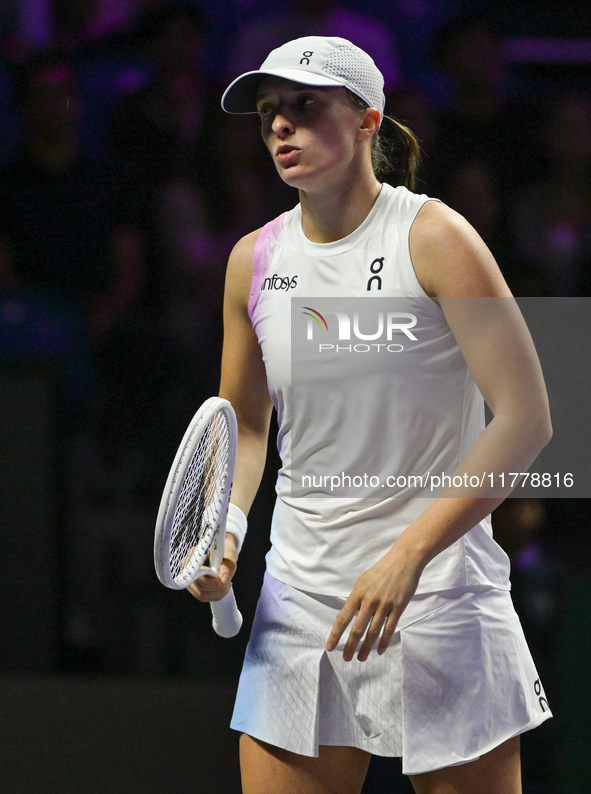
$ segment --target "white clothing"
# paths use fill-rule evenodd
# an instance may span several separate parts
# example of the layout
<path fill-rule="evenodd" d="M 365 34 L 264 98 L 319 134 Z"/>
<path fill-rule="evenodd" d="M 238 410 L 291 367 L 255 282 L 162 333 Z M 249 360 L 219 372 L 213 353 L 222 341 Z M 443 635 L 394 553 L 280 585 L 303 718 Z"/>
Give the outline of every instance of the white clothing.
<path fill-rule="evenodd" d="M 231 727 L 268 743 L 302 755 L 317 756 L 319 745 L 355 746 L 377 755 L 402 757 L 404 774 L 414 774 L 472 761 L 509 738 L 535 727 L 552 716 L 508 591 L 482 587 L 470 592 L 450 591 L 413 598 L 385 654 L 371 652 L 366 662 L 343 662 L 342 653 L 346 636 L 332 653 L 325 652 L 326 638 L 345 599 L 308 594 L 275 580 L 266 573 L 240 681 Z"/>
<path fill-rule="evenodd" d="M 300 206 L 262 228 L 255 250 L 249 312 L 263 355 L 271 397 L 278 412 L 280 468 L 266 574 L 239 685 L 232 727 L 273 745 L 304 755 L 316 756 L 320 745 L 354 746 L 378 755 L 403 757 L 403 772 L 414 774 L 475 760 L 507 739 L 539 724 L 551 715 L 509 594 L 509 559 L 492 538 L 490 521 L 485 519 L 428 564 L 385 655 L 372 651 L 366 661 L 343 662 L 342 653 L 349 631 L 331 654 L 324 649 L 331 627 L 358 577 L 391 548 L 397 538 L 435 497 L 412 498 L 403 484 L 395 495 L 331 496 L 323 484 L 298 491 L 297 474 L 303 463 L 320 468 L 342 458 L 345 470 L 362 471 L 371 465 L 407 475 L 436 470 L 454 474 L 484 428 L 484 403 L 439 305 L 424 293 L 412 267 L 408 233 L 427 197 L 385 185 L 368 217 L 350 236 L 330 244 L 315 244 L 303 236 Z M 347 332 L 346 314 L 331 303 L 336 298 L 380 305 L 404 299 L 406 316 L 415 317 L 412 345 L 405 340 L 400 354 L 351 359 L 355 366 L 341 368 L 338 349 L 319 362 L 301 365 L 298 333 L 303 329 L 313 342 L 315 316 L 321 333 L 331 333 L 323 311 Z"/>
<path fill-rule="evenodd" d="M 281 458 L 267 567 L 273 577 L 302 590 L 332 596 L 348 597 L 358 577 L 387 552 L 398 537 L 435 497 L 410 498 L 403 487 L 394 498 L 373 498 L 317 494 L 291 495 L 296 484 L 292 472 L 305 465 L 322 469 L 330 459 L 360 472 L 371 465 L 404 477 L 442 470 L 453 476 L 484 428 L 484 403 L 437 301 L 427 297 L 416 277 L 409 253 L 409 234 L 414 219 L 428 197 L 411 193 L 405 188 L 385 185 L 367 218 L 352 234 L 336 242 L 321 244 L 309 241 L 302 231 L 300 205 L 271 222 L 260 233 L 255 250 L 249 312 L 263 355 L 271 397 L 279 415 L 278 446 Z M 358 390 L 330 365 L 310 374 L 310 380 L 294 383 L 290 323 L 293 310 L 302 316 L 302 306 L 322 310 L 323 299 L 403 300 L 419 320 L 412 329 L 417 341 L 414 347 L 401 354 L 386 354 L 387 362 L 362 373 L 369 387 Z M 493 539 L 488 517 L 426 565 L 418 587 L 417 594 L 485 585 L 509 590 L 509 559 Z M 359 377 L 358 359 L 350 367 L 350 378 Z M 327 411 L 324 396 L 329 388 L 330 405 Z"/>

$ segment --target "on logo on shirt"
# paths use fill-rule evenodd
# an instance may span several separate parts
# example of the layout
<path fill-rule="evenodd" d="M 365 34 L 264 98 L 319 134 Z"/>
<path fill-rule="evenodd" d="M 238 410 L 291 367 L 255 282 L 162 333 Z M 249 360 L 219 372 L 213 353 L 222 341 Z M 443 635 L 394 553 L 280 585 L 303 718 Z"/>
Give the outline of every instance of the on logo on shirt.
<path fill-rule="evenodd" d="M 373 285 L 374 283 L 378 291 L 382 289 L 382 281 L 381 276 L 377 275 L 382 269 L 384 265 L 384 261 L 385 257 L 374 258 L 369 267 L 372 274 L 367 283 L 367 291 L 372 291 Z"/>

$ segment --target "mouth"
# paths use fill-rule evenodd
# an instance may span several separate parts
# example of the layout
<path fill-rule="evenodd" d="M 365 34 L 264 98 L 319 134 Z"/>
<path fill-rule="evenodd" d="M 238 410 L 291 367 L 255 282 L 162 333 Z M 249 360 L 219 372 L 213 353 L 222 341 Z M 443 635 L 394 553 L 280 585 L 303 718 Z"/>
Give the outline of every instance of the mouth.
<path fill-rule="evenodd" d="M 277 147 L 275 154 L 276 159 L 282 164 L 286 165 L 291 163 L 299 154 L 301 150 L 291 145 L 285 144 Z"/>

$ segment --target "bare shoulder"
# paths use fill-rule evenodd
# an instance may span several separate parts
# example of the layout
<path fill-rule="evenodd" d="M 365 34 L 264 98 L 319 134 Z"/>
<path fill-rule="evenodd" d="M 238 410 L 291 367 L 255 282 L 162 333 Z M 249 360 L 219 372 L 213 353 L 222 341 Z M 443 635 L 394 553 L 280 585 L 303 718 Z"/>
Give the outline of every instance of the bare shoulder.
<path fill-rule="evenodd" d="M 225 289 L 226 299 L 232 299 L 244 305 L 248 303 L 252 280 L 254 253 L 257 240 L 261 230 L 260 228 L 242 237 L 236 244 L 229 255 L 226 276 L 226 285 Z"/>
<path fill-rule="evenodd" d="M 480 236 L 464 217 L 441 202 L 428 200 L 421 208 L 412 226 L 409 241 L 411 257 L 416 274 L 424 290 L 433 297 L 457 296 L 507 296 L 511 295 L 493 255 Z"/>
<path fill-rule="evenodd" d="M 228 398 L 236 410 L 242 428 L 255 428 L 266 436 L 271 407 L 262 352 L 248 313 L 248 304 L 251 291 L 255 245 L 261 230 L 259 229 L 240 239 L 231 252 L 228 263 L 224 300 L 224 339 L 222 357 L 220 396 Z"/>
<path fill-rule="evenodd" d="M 249 258 L 252 264 L 252 258 L 257 239 L 262 229 L 262 227 L 249 233 L 238 240 L 231 253 L 231 257 L 240 259 Z"/>

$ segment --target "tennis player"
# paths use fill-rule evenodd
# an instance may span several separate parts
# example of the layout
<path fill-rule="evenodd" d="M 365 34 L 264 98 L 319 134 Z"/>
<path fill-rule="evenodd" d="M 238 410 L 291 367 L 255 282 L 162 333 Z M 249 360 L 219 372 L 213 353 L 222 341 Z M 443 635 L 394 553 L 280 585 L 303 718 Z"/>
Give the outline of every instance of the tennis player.
<path fill-rule="evenodd" d="M 525 472 L 552 435 L 547 396 L 534 345 L 491 253 L 470 225 L 442 203 L 412 192 L 418 147 L 410 131 L 384 116 L 383 77 L 369 56 L 343 38 L 306 37 L 274 49 L 258 71 L 241 75 L 227 88 L 221 104 L 228 113 L 259 113 L 263 139 L 282 179 L 299 191 L 298 206 L 238 242 L 229 259 L 225 297 L 225 333 L 220 394 L 235 406 L 239 425 L 238 460 L 228 527 L 226 558 L 219 578 L 202 578 L 189 589 L 200 601 L 218 600 L 228 591 L 246 527 L 246 517 L 262 477 L 272 406 L 278 412 L 278 447 L 282 459 L 265 577 L 239 686 L 232 727 L 242 732 L 240 750 L 244 794 L 356 793 L 361 790 L 371 754 L 400 757 L 417 793 L 516 794 L 521 791 L 519 735 L 552 716 L 511 600 L 507 557 L 491 536 L 490 513 L 509 492 L 507 472 Z M 321 411 L 313 399 L 317 384 L 291 389 L 290 300 L 299 296 L 362 298 L 402 296 L 421 303 L 420 356 L 395 359 L 403 378 L 382 363 L 368 375 L 362 402 L 337 379 L 330 384 L 335 400 Z M 435 470 L 453 472 L 469 489 L 449 485 L 435 497 L 292 495 L 293 421 L 306 415 L 311 431 L 298 434 L 299 458 L 338 451 L 347 430 L 348 462 L 362 471 L 367 459 L 386 458 L 392 472 Z M 381 184 L 378 171 L 386 128 L 394 135 L 400 186 Z M 483 397 L 494 414 L 485 430 Z M 326 367 L 325 379 L 336 377 L 334 367 Z M 481 486 L 484 473 L 494 492 Z"/>

